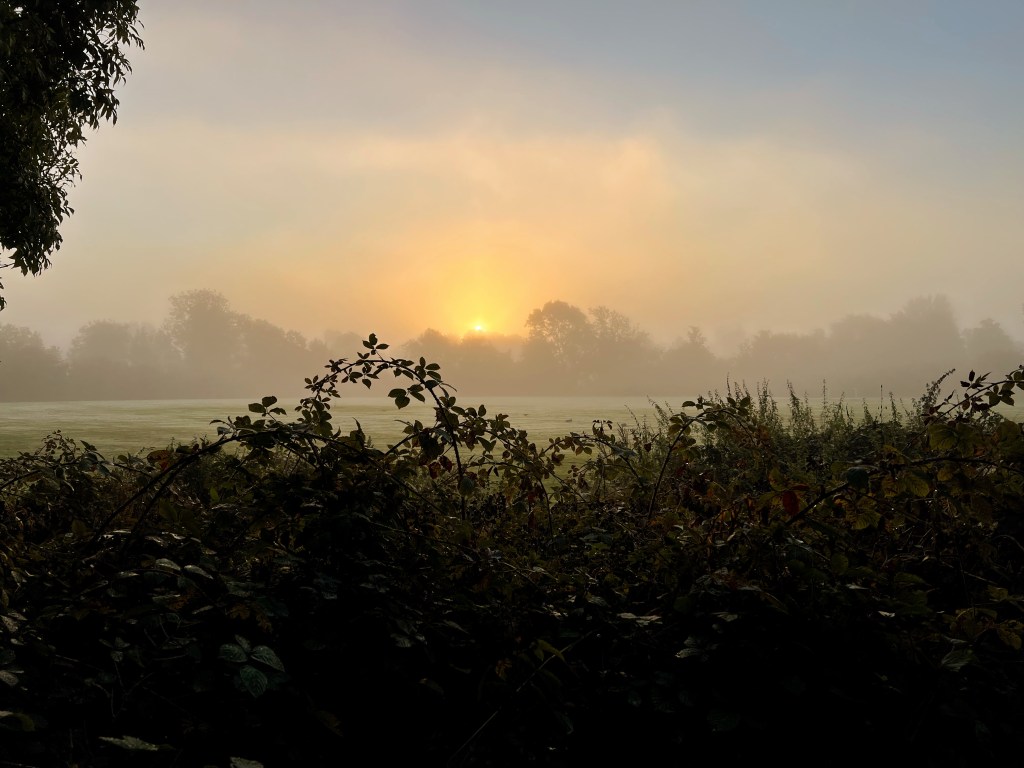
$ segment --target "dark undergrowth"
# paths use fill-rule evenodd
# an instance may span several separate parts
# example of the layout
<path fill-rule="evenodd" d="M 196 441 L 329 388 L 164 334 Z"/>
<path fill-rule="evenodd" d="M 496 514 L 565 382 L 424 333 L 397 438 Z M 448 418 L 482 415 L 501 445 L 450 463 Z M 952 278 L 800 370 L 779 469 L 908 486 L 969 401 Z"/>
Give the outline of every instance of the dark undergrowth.
<path fill-rule="evenodd" d="M 33 452 L 0 461 L 0 766 L 336 766 L 351 761 L 456 766 L 625 764 L 655 758 L 662 765 L 780 759 L 792 765 L 978 766 L 1018 759 L 1024 748 L 1024 438 L 1021 425 L 992 410 L 1024 387 L 1024 366 L 996 380 L 972 374 L 944 397 L 940 378 L 908 412 L 853 413 L 841 403 L 814 414 L 794 399 L 791 417 L 781 418 L 769 392 L 728 391 L 661 412 L 660 423 L 615 430 L 605 424 L 538 445 L 501 415 L 459 403 L 434 364 L 391 358 L 372 335 L 357 359 L 332 361 L 293 415 L 269 397 L 221 424 L 217 440 L 113 459 L 58 433 Z M 331 405 L 349 384 L 381 386 L 386 378 L 397 407 L 424 398 L 436 406 L 434 423 L 409 422 L 404 442 L 386 450 L 331 428 Z"/>

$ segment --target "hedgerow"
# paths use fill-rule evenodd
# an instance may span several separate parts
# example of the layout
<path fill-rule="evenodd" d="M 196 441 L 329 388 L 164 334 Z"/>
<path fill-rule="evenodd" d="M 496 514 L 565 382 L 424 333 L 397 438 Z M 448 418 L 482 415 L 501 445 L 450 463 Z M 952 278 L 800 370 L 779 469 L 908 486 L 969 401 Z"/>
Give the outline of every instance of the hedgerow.
<path fill-rule="evenodd" d="M 219 424 L 217 438 L 114 459 L 57 432 L 33 452 L 0 461 L 0 694 L 0 765 L 172 766 L 335 765 L 367 754 L 434 765 L 567 765 L 650 758 L 678 766 L 710 754 L 722 762 L 780 756 L 795 765 L 859 763 L 971 766 L 1007 759 L 1024 749 L 1024 614 L 1024 436 L 1021 424 L 998 413 L 1024 385 L 1024 365 L 997 380 L 971 374 L 943 398 L 940 378 L 910 410 L 855 414 L 840 401 L 817 415 L 793 400 L 789 419 L 781 417 L 769 392 L 734 388 L 661 411 L 657 424 L 606 425 L 538 444 L 501 414 L 460 403 L 434 363 L 393 358 L 372 334 L 356 358 L 337 360 L 306 382 L 308 394 L 291 415 L 269 396 Z M 390 397 L 400 409 L 416 398 L 434 405 L 434 422 L 409 421 L 399 444 L 380 449 L 359 428 L 345 435 L 331 424 L 331 407 L 350 385 L 378 386 L 391 378 Z"/>

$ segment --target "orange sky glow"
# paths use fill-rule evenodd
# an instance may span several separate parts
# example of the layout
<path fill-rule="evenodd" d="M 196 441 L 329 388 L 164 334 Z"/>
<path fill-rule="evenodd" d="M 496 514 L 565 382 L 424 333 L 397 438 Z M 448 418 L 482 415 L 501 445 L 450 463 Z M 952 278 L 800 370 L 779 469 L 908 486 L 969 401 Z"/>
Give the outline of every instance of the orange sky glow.
<path fill-rule="evenodd" d="M 966 11 L 955 3 L 926 2 L 910 6 L 779 3 L 769 15 L 761 3 L 649 3 L 640 15 L 628 3 L 466 4 L 451 2 L 315 3 L 156 1 L 141 2 L 146 50 L 135 52 L 117 126 L 104 125 L 81 152 L 83 178 L 70 195 L 75 214 L 64 226 L 65 245 L 40 278 L 7 277 L 5 322 L 38 328 L 49 343 L 64 344 L 90 319 L 161 322 L 172 294 L 197 288 L 220 290 L 236 309 L 314 338 L 329 330 L 369 333 L 400 343 L 422 332 L 522 334 L 528 313 L 550 300 L 615 309 L 665 344 L 699 325 L 717 349 L 728 350 L 757 330 L 813 330 L 853 313 L 891 314 L 916 295 L 948 294 L 964 326 L 992 316 L 1017 338 L 1024 337 L 1020 292 L 1024 235 L 1024 101 L 1018 98 L 1024 55 L 1008 31 L 1024 22 L 1020 6 L 992 3 Z"/>

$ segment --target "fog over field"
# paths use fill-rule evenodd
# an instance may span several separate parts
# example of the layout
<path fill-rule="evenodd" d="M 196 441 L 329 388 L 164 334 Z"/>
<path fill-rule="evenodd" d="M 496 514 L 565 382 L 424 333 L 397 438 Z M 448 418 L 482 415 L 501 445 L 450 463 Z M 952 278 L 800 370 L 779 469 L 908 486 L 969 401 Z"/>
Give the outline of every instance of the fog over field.
<path fill-rule="evenodd" d="M 380 339 L 392 346 L 380 354 L 439 362 L 444 379 L 459 390 L 477 395 L 574 395 L 691 396 L 738 386 L 753 389 L 767 388 L 777 395 L 869 399 L 921 395 L 928 384 L 953 367 L 998 375 L 1013 369 L 1024 356 L 1024 348 L 989 318 L 967 329 L 958 326 L 948 297 L 918 297 L 887 317 L 849 315 L 810 333 L 761 332 L 748 339 L 731 355 L 715 355 L 697 325 L 671 344 L 661 345 L 628 317 L 609 307 L 582 309 L 563 301 L 550 301 L 528 314 L 525 335 L 499 335 L 480 330 L 456 337 L 431 328 L 405 340 Z M 234 310 L 222 294 L 205 289 L 175 295 L 160 325 L 99 321 L 82 326 L 66 349 L 46 346 L 38 332 L 9 325 L 0 326 L 0 401 L 258 397 L 266 394 L 301 395 L 304 378 L 321 373 L 327 360 L 355 357 L 364 350 L 364 337 L 354 332 L 329 332 L 312 339 Z M 385 381 L 376 388 L 383 394 L 391 386 Z"/>
<path fill-rule="evenodd" d="M 1024 142 L 1023 6 L 1017 3 L 583 2 L 225 2 L 141 2 L 145 50 L 130 50 L 133 72 L 121 88 L 118 122 L 89 135 L 54 266 L 37 278 L 3 274 L 8 307 L 0 314 L 0 399 L 250 396 L 296 389 L 331 356 L 353 356 L 371 331 L 405 354 L 437 358 L 456 387 L 476 392 L 675 394 L 767 379 L 774 388 L 871 396 L 887 390 L 910 395 L 950 368 L 1002 371 L 1021 362 L 1024 333 Z"/>
<path fill-rule="evenodd" d="M 685 765 L 712 754 L 720 765 L 1014 766 L 1024 746 L 1024 0 L 0 0 L 0 766 L 337 766 L 376 757 L 380 765 L 515 766 Z"/>

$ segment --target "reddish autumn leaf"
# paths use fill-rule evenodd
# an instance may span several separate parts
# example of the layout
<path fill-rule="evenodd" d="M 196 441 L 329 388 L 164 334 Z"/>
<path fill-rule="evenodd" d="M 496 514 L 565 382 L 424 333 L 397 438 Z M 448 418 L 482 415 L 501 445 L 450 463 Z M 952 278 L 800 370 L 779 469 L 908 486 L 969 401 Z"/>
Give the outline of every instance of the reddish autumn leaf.
<path fill-rule="evenodd" d="M 781 495 L 782 504 L 784 509 L 790 517 L 795 516 L 800 510 L 799 498 L 793 490 L 785 490 Z"/>

